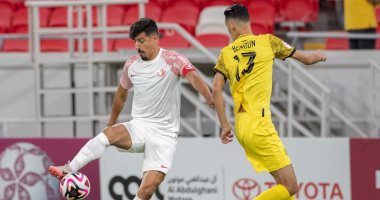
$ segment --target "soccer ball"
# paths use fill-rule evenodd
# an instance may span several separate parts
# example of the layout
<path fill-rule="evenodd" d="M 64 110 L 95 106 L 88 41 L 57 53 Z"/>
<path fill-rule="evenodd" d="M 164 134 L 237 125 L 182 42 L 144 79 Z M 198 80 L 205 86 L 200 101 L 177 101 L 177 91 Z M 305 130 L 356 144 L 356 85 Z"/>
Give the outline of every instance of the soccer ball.
<path fill-rule="evenodd" d="M 78 172 L 71 172 L 73 173 L 69 173 L 62 178 L 60 182 L 60 190 L 62 195 L 65 199 L 74 200 L 79 200 L 84 199 L 89 195 L 90 191 L 90 184 L 89 180 L 85 174 Z"/>

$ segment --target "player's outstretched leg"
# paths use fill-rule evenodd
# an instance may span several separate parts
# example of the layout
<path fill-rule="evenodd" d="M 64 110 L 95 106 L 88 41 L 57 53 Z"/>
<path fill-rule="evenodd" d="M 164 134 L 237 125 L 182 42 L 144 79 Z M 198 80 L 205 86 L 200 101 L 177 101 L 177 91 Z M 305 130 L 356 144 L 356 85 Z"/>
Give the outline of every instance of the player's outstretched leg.
<path fill-rule="evenodd" d="M 71 162 L 66 165 L 62 166 L 50 166 L 49 169 L 50 174 L 59 178 L 60 179 L 69 172 L 75 172 L 79 170 L 93 160 L 97 159 L 101 156 L 108 146 L 113 145 L 119 148 L 125 149 L 129 149 L 132 145 L 131 136 L 123 124 L 119 124 L 114 126 L 106 128 L 103 132 L 99 134 L 94 138 L 89 140 L 80 150 Z"/>
<path fill-rule="evenodd" d="M 109 145 L 109 141 L 104 133 L 101 133 L 94 138 L 89 140 L 80 150 L 71 162 L 63 166 L 50 166 L 49 169 L 50 174 L 60 179 L 64 177 L 67 173 L 71 172 L 75 172 L 77 171 L 93 160 L 99 158 L 104 151 Z"/>

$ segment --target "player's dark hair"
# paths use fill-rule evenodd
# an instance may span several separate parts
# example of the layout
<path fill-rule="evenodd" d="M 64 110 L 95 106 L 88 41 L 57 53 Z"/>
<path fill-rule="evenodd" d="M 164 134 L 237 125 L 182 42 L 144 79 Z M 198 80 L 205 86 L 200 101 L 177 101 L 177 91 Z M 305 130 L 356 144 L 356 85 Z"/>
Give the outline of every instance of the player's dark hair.
<path fill-rule="evenodd" d="M 132 25 L 130 28 L 129 37 L 134 40 L 138 34 L 145 32 L 145 34 L 149 36 L 153 34 L 157 34 L 158 36 L 158 28 L 155 21 L 149 18 L 141 18 L 133 24 Z"/>
<path fill-rule="evenodd" d="M 230 19 L 234 19 L 239 20 L 244 22 L 248 22 L 250 19 L 248 10 L 244 5 L 240 4 L 234 4 L 230 6 L 224 11 L 224 13 L 226 20 Z"/>

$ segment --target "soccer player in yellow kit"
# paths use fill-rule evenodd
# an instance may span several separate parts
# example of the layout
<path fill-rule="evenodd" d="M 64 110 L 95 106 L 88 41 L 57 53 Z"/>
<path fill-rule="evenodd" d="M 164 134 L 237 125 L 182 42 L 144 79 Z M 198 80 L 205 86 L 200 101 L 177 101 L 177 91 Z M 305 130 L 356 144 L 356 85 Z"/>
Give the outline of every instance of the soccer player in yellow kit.
<path fill-rule="evenodd" d="M 226 144 L 232 141 L 232 136 L 231 127 L 226 118 L 222 93 L 225 82 L 229 81 L 232 96 L 234 100 L 234 106 L 236 138 L 244 149 L 246 154 L 247 158 L 257 172 L 265 171 L 270 173 L 278 184 L 257 196 L 255 200 L 284 200 L 293 199 L 298 189 L 296 177 L 291 162 L 271 120 L 270 103 L 272 88 L 272 70 L 274 58 L 283 59 L 291 57 L 305 64 L 312 64 L 326 60 L 326 56 L 322 52 L 318 51 L 309 53 L 298 51 L 280 39 L 270 34 L 254 36 L 252 33 L 250 25 L 249 14 L 245 6 L 239 4 L 235 4 L 224 10 L 225 20 L 225 24 L 234 42 L 222 49 L 216 65 L 214 69 L 215 75 L 213 86 L 213 93 L 214 103 L 222 129 L 221 134 L 221 141 Z"/>

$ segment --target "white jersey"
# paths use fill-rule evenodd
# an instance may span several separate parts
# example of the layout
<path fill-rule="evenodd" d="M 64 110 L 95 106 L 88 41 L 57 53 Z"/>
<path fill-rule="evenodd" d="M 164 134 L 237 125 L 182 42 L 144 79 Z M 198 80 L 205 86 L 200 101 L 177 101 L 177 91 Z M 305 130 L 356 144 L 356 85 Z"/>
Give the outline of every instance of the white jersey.
<path fill-rule="evenodd" d="M 123 70 L 120 81 L 120 85 L 126 89 L 131 89 L 133 86 L 134 92 L 132 111 L 132 118 L 149 124 L 161 130 L 161 132 L 176 136 L 178 135 L 180 128 L 180 114 L 181 92 L 181 76 L 186 76 L 187 73 L 195 70 L 194 66 L 183 56 L 173 51 L 162 49 L 160 49 L 158 56 L 154 59 L 150 61 L 143 61 L 139 55 L 137 55 L 126 61 Z"/>

